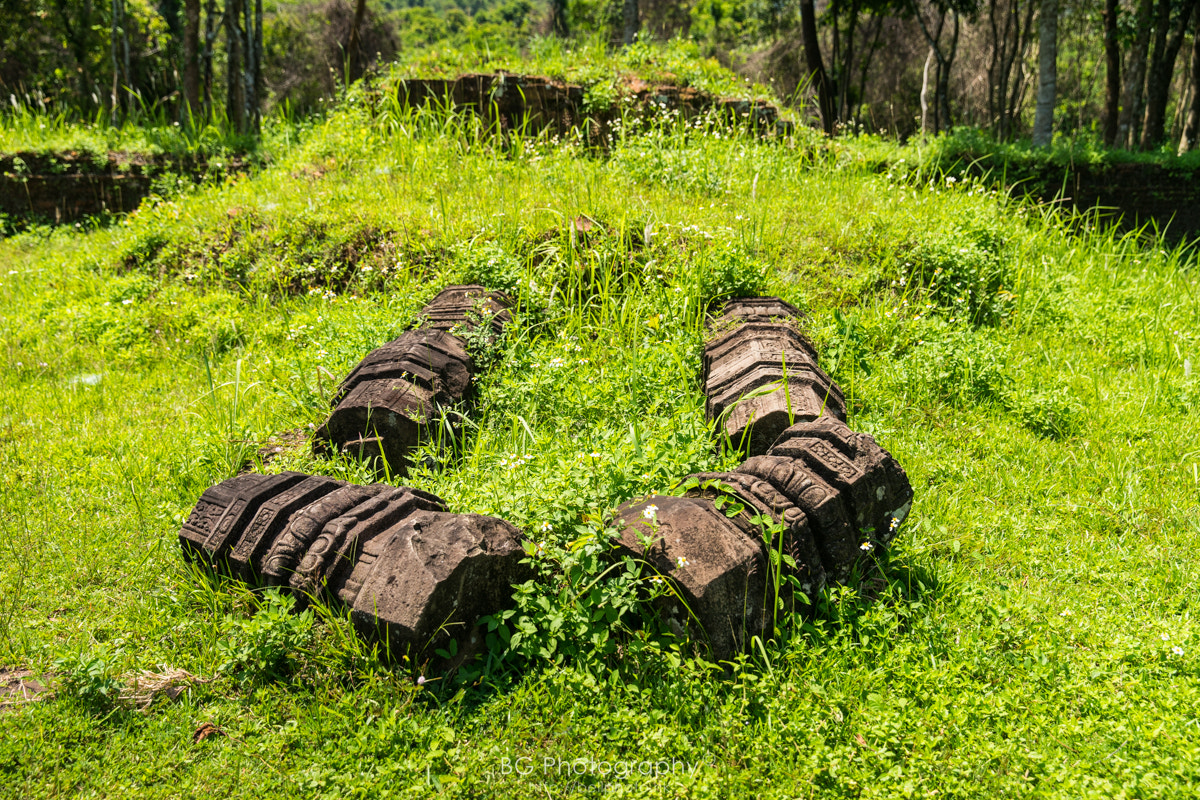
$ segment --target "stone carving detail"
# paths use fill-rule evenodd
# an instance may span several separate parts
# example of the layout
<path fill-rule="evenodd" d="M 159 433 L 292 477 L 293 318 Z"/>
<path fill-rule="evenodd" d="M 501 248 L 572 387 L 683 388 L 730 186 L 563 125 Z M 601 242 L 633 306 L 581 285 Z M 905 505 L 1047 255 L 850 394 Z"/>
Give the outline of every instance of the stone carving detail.
<path fill-rule="evenodd" d="M 320 452 L 341 452 L 377 462 L 386 462 L 391 474 L 406 475 L 409 453 L 421 442 L 428 439 L 445 411 L 453 424 L 455 408 L 472 399 L 476 367 L 466 344 L 467 337 L 496 338 L 510 318 L 508 296 L 474 285 L 450 286 L 437 295 L 419 314 L 418 327 L 369 353 L 345 378 L 333 396 L 331 416 L 318 430 L 313 447 Z"/>
<path fill-rule="evenodd" d="M 670 597 L 661 610 L 671 622 L 704 630 L 717 658 L 726 658 L 769 627 L 776 594 L 803 609 L 826 585 L 844 582 L 891 541 L 910 508 L 914 493 L 902 468 L 872 437 L 851 431 L 845 422 L 845 404 L 840 390 L 818 366 L 812 348 L 792 325 L 799 312 L 778 298 L 741 298 L 729 302 L 714 327 L 727 331 L 707 346 L 704 365 L 710 416 L 723 420 L 723 433 L 750 456 L 734 472 L 692 474 L 681 483 L 684 497 L 651 497 L 624 504 L 617 512 L 621 551 L 645 560 L 674 582 L 683 604 Z"/>
<path fill-rule="evenodd" d="M 840 390 L 820 367 L 814 349 L 793 325 L 802 316 L 794 307 L 776 298 L 737 298 L 726 303 L 723 315 L 710 326 L 711 331 L 724 331 L 706 345 L 703 362 L 706 409 L 709 418 L 720 420 L 722 434 L 734 448 L 751 456 L 763 454 L 778 435 L 791 424 L 824 416 L 845 419 L 845 400 Z"/>
<path fill-rule="evenodd" d="M 393 655 L 406 654 L 420 662 L 453 639 L 458 663 L 478 651 L 484 640 L 475 627 L 479 617 L 502 610 L 511 602 L 512 586 L 531 578 L 516 528 L 503 520 L 477 515 L 448 513 L 442 500 L 424 491 L 380 485 L 358 486 L 326 478 L 288 473 L 272 476 L 249 474 L 230 479 L 205 491 L 179 534 L 185 555 L 234 578 L 284 587 L 304 605 L 314 600 L 350 607 L 352 622 L 362 635 L 379 638 Z"/>

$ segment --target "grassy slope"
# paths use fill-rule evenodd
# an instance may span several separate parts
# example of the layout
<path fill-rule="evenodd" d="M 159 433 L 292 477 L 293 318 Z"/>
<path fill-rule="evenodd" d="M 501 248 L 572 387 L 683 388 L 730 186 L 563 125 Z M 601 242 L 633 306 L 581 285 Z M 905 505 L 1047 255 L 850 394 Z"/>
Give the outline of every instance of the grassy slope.
<path fill-rule="evenodd" d="M 973 186 L 904 186 L 854 168 L 807 162 L 802 150 L 715 134 L 632 139 L 605 160 L 560 144 L 496 149 L 430 117 L 395 119 L 386 131 L 349 109 L 264 174 L 161 204 L 112 229 L 23 236 L 0 244 L 0 359 L 0 664 L 48 669 L 57 658 L 84 653 L 103 660 L 99 677 L 173 667 L 213 677 L 255 598 L 235 586 L 211 586 L 183 567 L 175 533 L 200 491 L 234 471 L 251 440 L 319 421 L 334 381 L 367 350 L 397 333 L 441 284 L 473 276 L 516 286 L 528 310 L 486 387 L 476 429 L 452 469 L 413 477 L 459 510 L 501 514 L 533 532 L 569 541 L 579 508 L 600 509 L 722 460 L 709 451 L 700 390 L 698 308 L 718 292 L 756 283 L 806 308 L 827 366 L 852 398 L 852 426 L 875 434 L 908 469 L 918 500 L 868 604 L 852 589 L 827 597 L 827 615 L 723 675 L 669 651 L 504 672 L 477 687 L 413 686 L 414 667 L 384 668 L 333 618 L 316 627 L 293 680 L 243 687 L 224 677 L 149 710 L 99 712 L 71 694 L 4 713 L 0 752 L 0 794 L 7 796 L 347 796 L 430 795 L 430 782 L 463 794 L 529 796 L 608 791 L 621 796 L 1117 796 L 1186 796 L 1200 775 L 1196 626 L 1197 385 L 1184 371 L 1200 336 L 1194 262 L 1097 234 L 1075 239 L 1035 213 Z M 545 758 L 696 762 L 694 776 L 632 777 L 603 786 L 541 766 Z M 363 479 L 354 467 L 298 455 L 271 464 Z M 576 242 L 564 223 L 584 212 L 614 232 Z M 965 297 L 953 285 L 978 278 L 1004 290 Z M 502 774 L 503 759 L 534 758 L 529 777 Z M 230 734 L 192 744 L 193 730 L 211 721 Z"/>

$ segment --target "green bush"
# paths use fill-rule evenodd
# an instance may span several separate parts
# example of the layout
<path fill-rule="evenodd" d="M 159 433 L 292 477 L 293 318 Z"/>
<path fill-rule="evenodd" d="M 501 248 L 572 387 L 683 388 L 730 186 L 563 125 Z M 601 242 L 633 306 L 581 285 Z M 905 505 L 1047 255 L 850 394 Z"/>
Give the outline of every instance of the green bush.
<path fill-rule="evenodd" d="M 249 619 L 226 618 L 225 634 L 216 644 L 223 661 L 217 671 L 244 685 L 267 683 L 286 679 L 292 675 L 298 663 L 297 653 L 308 644 L 312 635 L 313 613 L 309 610 L 293 614 L 294 600 L 274 589 L 264 591 L 257 613 Z"/>

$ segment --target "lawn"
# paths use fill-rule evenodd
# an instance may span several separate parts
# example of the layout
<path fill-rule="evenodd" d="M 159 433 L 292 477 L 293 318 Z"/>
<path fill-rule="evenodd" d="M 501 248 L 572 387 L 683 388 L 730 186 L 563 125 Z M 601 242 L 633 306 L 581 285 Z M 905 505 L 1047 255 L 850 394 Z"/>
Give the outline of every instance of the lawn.
<path fill-rule="evenodd" d="M 712 121 L 631 128 L 605 153 L 567 137 L 494 138 L 465 116 L 384 108 L 355 93 L 258 172 L 156 201 L 109 227 L 36 228 L 0 242 L 0 665 L 45 674 L 54 694 L 1 710 L 0 795 L 15 797 L 363 796 L 866 797 L 1188 797 L 1200 776 L 1200 631 L 1194 618 L 1200 465 L 1196 251 L 1063 223 L 1049 211 L 969 181 L 882 173 L 854 160 L 824 157 L 809 138 L 759 140 Z M 369 482 L 361 464 L 321 459 L 302 446 L 262 465 L 256 450 L 275 435 L 320 424 L 338 380 L 370 349 L 398 335 L 443 285 L 467 280 L 510 291 L 519 305 L 462 437 L 435 447 L 406 483 L 440 494 L 452 510 L 502 516 L 546 544 L 549 577 L 523 600 L 537 643 L 454 676 L 425 675 L 422 664 L 386 663 L 334 612 L 289 617 L 278 599 L 194 572 L 180 556 L 178 528 L 203 490 L 243 468 L 294 469 Z M 847 396 L 851 427 L 871 434 L 905 466 L 917 494 L 912 513 L 870 575 L 824 595 L 815 618 L 789 620 L 755 652 L 719 665 L 689 643 L 624 624 L 602 643 L 570 590 L 589 568 L 572 547 L 621 501 L 671 489 L 684 474 L 738 463 L 715 447 L 699 380 L 706 311 L 724 296 L 774 293 L 807 312 L 804 327 Z M 177 698 L 150 696 L 144 709 L 116 697 L 133 679 L 188 675 Z M 253 668 L 262 653 L 283 654 L 284 671 Z"/>

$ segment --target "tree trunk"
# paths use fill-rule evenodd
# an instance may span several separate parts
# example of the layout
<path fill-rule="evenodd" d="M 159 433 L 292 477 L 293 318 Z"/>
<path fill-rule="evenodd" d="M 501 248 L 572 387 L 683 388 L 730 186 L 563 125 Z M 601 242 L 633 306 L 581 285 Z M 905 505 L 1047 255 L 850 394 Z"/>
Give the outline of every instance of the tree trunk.
<path fill-rule="evenodd" d="M 265 94 L 264 60 L 263 29 L 263 5 L 262 0 L 255 0 L 255 24 L 254 47 L 255 57 L 254 86 L 255 92 L 254 115 L 254 131 L 257 136 L 261 132 L 262 105 Z"/>
<path fill-rule="evenodd" d="M 928 99 L 927 95 L 929 72 L 931 63 L 934 59 L 934 50 L 931 48 L 925 61 L 922 76 L 922 82 L 920 95 L 921 115 L 921 132 L 923 138 L 927 133 Z"/>
<path fill-rule="evenodd" d="M 939 64 L 938 82 L 939 108 L 939 130 L 951 131 L 953 127 L 953 120 L 951 115 L 949 81 L 952 66 L 956 58 L 960 32 L 960 15 L 956 9 L 952 12 L 953 24 L 953 34 L 951 38 L 950 47 L 943 64 Z"/>
<path fill-rule="evenodd" d="M 120 81 L 121 73 L 119 55 L 119 29 L 121 24 L 120 15 L 121 9 L 120 0 L 111 0 L 110 54 L 112 69 L 112 78 L 110 94 L 110 123 L 115 126 L 119 119 L 121 101 L 120 88 Z"/>
<path fill-rule="evenodd" d="M 551 29 L 554 35 L 566 38 L 569 34 L 569 29 L 567 15 L 567 0 L 551 0 L 550 8 L 551 10 Z"/>
<path fill-rule="evenodd" d="M 242 97 L 243 107 L 242 112 L 243 132 L 256 132 L 255 123 L 256 110 L 258 105 L 255 94 L 257 68 L 255 54 L 255 41 L 254 22 L 250 12 L 250 0 L 240 0 L 241 12 L 244 25 L 240 42 L 242 46 Z"/>
<path fill-rule="evenodd" d="M 640 29 L 639 7 L 638 0 L 623 0 L 623 33 L 622 40 L 625 45 L 631 45 L 635 40 Z"/>
<path fill-rule="evenodd" d="M 870 45 L 864 58 L 860 59 L 858 89 L 853 110 L 853 118 L 860 124 L 862 104 L 865 97 L 869 71 L 879 47 L 884 27 L 884 18 L 880 15 L 873 15 L 874 31 Z"/>
<path fill-rule="evenodd" d="M 1107 146 L 1112 147 L 1117 139 L 1119 128 L 1120 100 L 1120 74 L 1121 62 L 1117 23 L 1119 8 L 1119 0 L 1105 0 L 1105 8 L 1103 14 L 1105 34 L 1106 76 L 1106 96 L 1104 120 L 1104 141 Z"/>
<path fill-rule="evenodd" d="M 1161 31 L 1156 31 L 1154 53 L 1151 60 L 1147 84 L 1147 101 L 1140 145 L 1143 150 L 1149 150 L 1161 143 L 1165 136 L 1165 118 L 1175 66 L 1191 16 L 1197 0 L 1186 0 L 1180 11 L 1177 29 L 1168 35 L 1171 6 L 1170 0 L 1162 0 L 1158 22 L 1161 26 Z"/>
<path fill-rule="evenodd" d="M 244 84 L 242 80 L 242 54 L 244 49 L 240 24 L 240 9 L 242 0 L 226 0 L 225 4 L 224 19 L 226 31 L 226 111 L 229 123 L 238 131 L 245 131 L 244 107 Z"/>
<path fill-rule="evenodd" d="M 1058 0 L 1041 0 L 1041 11 L 1039 19 L 1039 83 L 1032 142 L 1035 147 L 1047 147 L 1052 143 L 1054 114 L 1056 104 L 1057 74 Z"/>
<path fill-rule="evenodd" d="M 200 112 L 200 61 L 199 44 L 200 22 L 200 0 L 185 0 L 183 48 L 184 73 L 183 78 L 183 102 L 181 108 L 181 123 L 190 124 Z"/>
<path fill-rule="evenodd" d="M 93 94 L 93 82 L 89 67 L 89 55 L 91 51 L 92 16 L 93 8 L 91 0 L 75 6 L 66 0 L 55 0 L 54 6 L 73 58 L 75 62 L 80 100 L 84 105 L 101 104 L 100 99 Z"/>
<path fill-rule="evenodd" d="M 351 83 L 361 78 L 363 71 L 363 61 L 361 52 L 361 27 L 365 14 L 366 0 L 356 0 L 355 10 L 347 46 L 348 72 L 348 82 Z"/>
<path fill-rule="evenodd" d="M 1197 148 L 1200 137 L 1200 15 L 1198 15 L 1193 36 L 1191 79 L 1191 101 L 1178 151 L 1179 155 Z"/>
<path fill-rule="evenodd" d="M 823 64 L 815 22 L 815 10 L 813 0 L 800 0 L 801 22 L 801 29 L 808 76 L 817 92 L 819 111 L 824 132 L 828 135 L 833 135 L 836 116 L 832 89 Z"/>
<path fill-rule="evenodd" d="M 1130 54 L 1130 60 L 1125 71 L 1125 80 L 1122 94 L 1117 145 L 1130 148 L 1137 137 L 1135 128 L 1141 120 L 1146 61 L 1151 32 L 1151 24 L 1152 0 L 1139 0 L 1135 21 L 1136 36 Z"/>
<path fill-rule="evenodd" d="M 211 120 L 214 111 L 213 100 L 213 63 L 216 38 L 219 34 L 220 24 L 216 7 L 216 0 L 207 0 L 205 10 L 204 50 L 201 58 L 202 88 L 203 102 L 202 117 L 204 121 Z"/>

